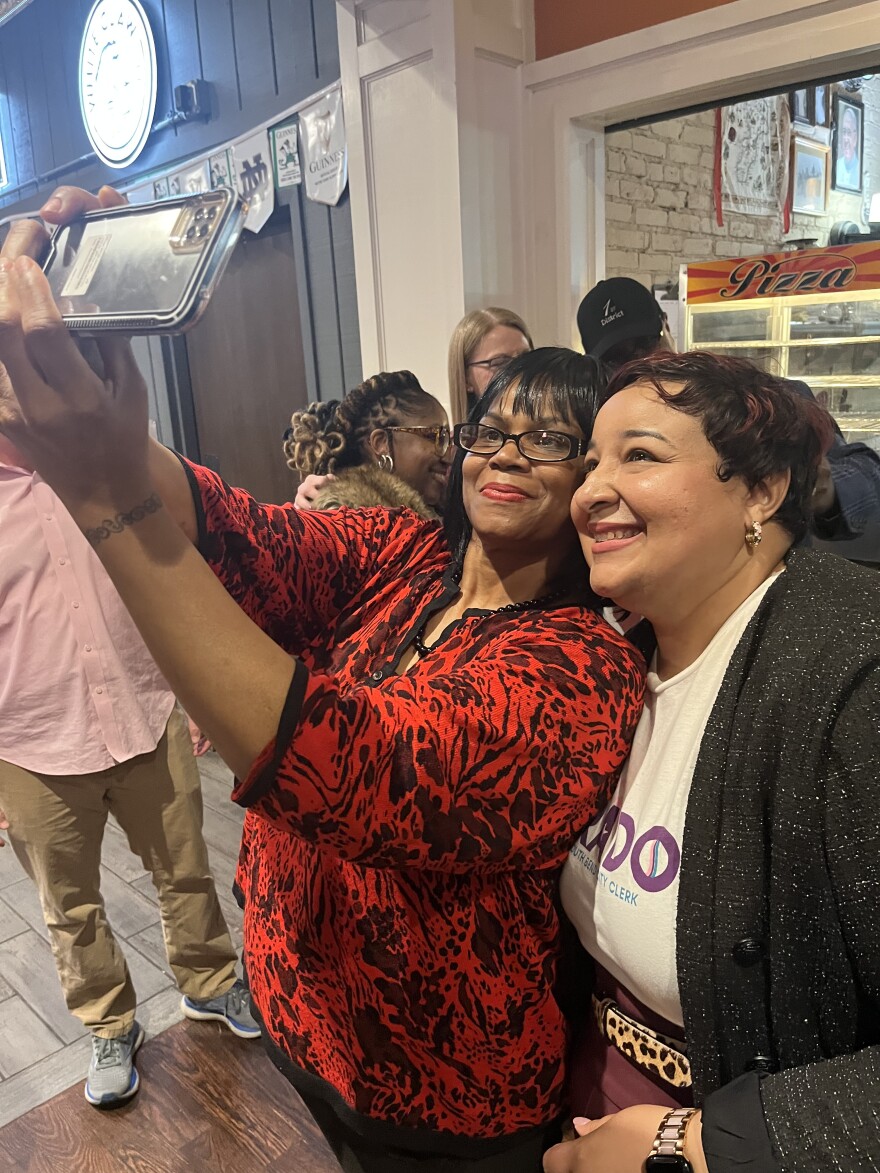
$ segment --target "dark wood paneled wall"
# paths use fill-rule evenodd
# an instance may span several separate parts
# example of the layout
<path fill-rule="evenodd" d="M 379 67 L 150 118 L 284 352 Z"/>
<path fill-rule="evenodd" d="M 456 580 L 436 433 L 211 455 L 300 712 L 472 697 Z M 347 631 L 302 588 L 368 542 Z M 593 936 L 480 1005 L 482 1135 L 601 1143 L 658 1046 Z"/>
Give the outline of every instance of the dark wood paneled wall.
<path fill-rule="evenodd" d="M 212 85 L 213 118 L 155 132 L 134 167 L 119 172 L 88 158 L 61 177 L 41 178 L 89 154 L 90 146 L 81 120 L 77 84 L 80 38 L 92 0 L 37 0 L 0 29 L 0 132 L 5 150 L 10 189 L 0 193 L 0 218 L 16 211 L 38 208 L 58 182 L 73 183 L 94 190 L 104 183 L 119 183 L 185 159 L 242 134 L 339 78 L 335 0 L 143 0 L 156 38 L 159 73 L 157 122 L 172 111 L 174 86 L 201 76 Z M 280 193 L 291 208 L 310 397 L 333 398 L 361 379 L 350 209 L 346 195 L 337 208 L 329 209 L 306 200 L 298 187 Z"/>

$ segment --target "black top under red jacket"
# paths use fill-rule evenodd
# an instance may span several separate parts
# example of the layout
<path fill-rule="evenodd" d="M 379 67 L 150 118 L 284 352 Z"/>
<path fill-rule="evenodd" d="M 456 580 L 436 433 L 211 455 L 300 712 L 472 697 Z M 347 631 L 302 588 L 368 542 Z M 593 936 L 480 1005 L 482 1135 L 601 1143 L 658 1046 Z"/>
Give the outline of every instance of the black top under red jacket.
<path fill-rule="evenodd" d="M 205 469 L 187 466 L 200 514 L 200 549 L 233 597 L 267 634 L 298 657 L 279 731 L 233 796 L 248 809 L 238 878 L 245 897 L 245 950 L 251 990 L 276 1060 L 296 1085 L 329 1099 L 355 1126 L 383 1143 L 476 1156 L 497 1147 L 500 1138 L 547 1126 L 562 1107 L 566 1028 L 552 991 L 561 941 L 555 898 L 557 875 L 576 833 L 600 807 L 626 754 L 641 707 L 644 668 L 638 653 L 589 608 L 571 605 L 510 615 L 471 610 L 445 633 L 438 646 L 403 675 L 394 674 L 396 661 L 426 617 L 458 593 L 440 526 L 402 510 L 344 510 L 321 513 L 258 504 Z"/>

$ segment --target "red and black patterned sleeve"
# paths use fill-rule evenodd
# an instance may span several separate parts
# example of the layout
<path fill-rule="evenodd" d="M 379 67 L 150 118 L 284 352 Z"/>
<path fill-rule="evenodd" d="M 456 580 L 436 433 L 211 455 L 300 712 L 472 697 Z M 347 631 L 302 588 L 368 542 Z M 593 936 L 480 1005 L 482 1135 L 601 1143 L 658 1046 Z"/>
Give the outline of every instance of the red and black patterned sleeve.
<path fill-rule="evenodd" d="M 495 641 L 491 655 L 473 659 L 449 671 L 431 669 L 429 659 L 406 675 L 392 676 L 376 687 L 361 686 L 342 693 L 332 677 L 311 673 L 298 663 L 276 742 L 267 747 L 232 797 L 275 826 L 367 866 L 420 867 L 449 871 L 555 865 L 563 860 L 574 835 L 599 809 L 627 752 L 642 705 L 644 666 L 639 654 L 591 612 L 569 610 L 520 619 Z"/>
<path fill-rule="evenodd" d="M 260 504 L 244 490 L 228 486 L 217 473 L 182 459 L 192 492 L 198 521 L 198 549 L 235 600 L 261 629 L 288 651 L 297 651 L 330 625 L 345 605 L 365 588 L 379 567 L 393 566 L 396 558 L 405 560 L 421 532 L 438 528 L 406 511 L 373 510 L 299 511 L 291 505 Z"/>

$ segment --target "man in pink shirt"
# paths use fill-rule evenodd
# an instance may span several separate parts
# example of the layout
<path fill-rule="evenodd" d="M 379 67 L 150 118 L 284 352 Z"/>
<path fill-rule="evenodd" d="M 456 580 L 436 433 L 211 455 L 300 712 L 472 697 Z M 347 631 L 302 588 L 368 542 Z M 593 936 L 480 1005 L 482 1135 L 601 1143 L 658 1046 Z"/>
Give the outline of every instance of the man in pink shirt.
<path fill-rule="evenodd" d="M 93 1034 L 93 1052 L 84 1094 L 91 1105 L 108 1106 L 132 1097 L 139 1087 L 133 1059 L 145 1036 L 135 1017 L 136 996 L 124 958 L 112 935 L 100 891 L 101 844 L 108 813 L 113 813 L 157 888 L 169 962 L 183 996 L 183 1011 L 188 1017 L 223 1021 L 240 1038 L 259 1037 L 247 990 L 235 976 L 236 957 L 216 895 L 203 837 L 200 783 L 186 723 L 95 553 L 50 488 L 6 439 L 0 435 L 0 820 L 21 863 L 36 884 L 68 1008 Z"/>

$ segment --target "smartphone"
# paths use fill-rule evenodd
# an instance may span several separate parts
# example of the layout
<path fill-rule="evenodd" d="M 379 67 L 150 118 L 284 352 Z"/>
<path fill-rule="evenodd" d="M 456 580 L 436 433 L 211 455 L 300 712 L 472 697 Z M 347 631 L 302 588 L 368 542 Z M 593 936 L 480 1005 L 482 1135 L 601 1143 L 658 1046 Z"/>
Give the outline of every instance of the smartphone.
<path fill-rule="evenodd" d="M 228 262 L 244 225 L 247 206 L 231 188 L 221 187 L 209 192 L 89 213 L 55 230 L 43 268 L 66 324 L 72 331 L 93 334 L 111 330 L 133 334 L 178 334 L 197 323 Z"/>

